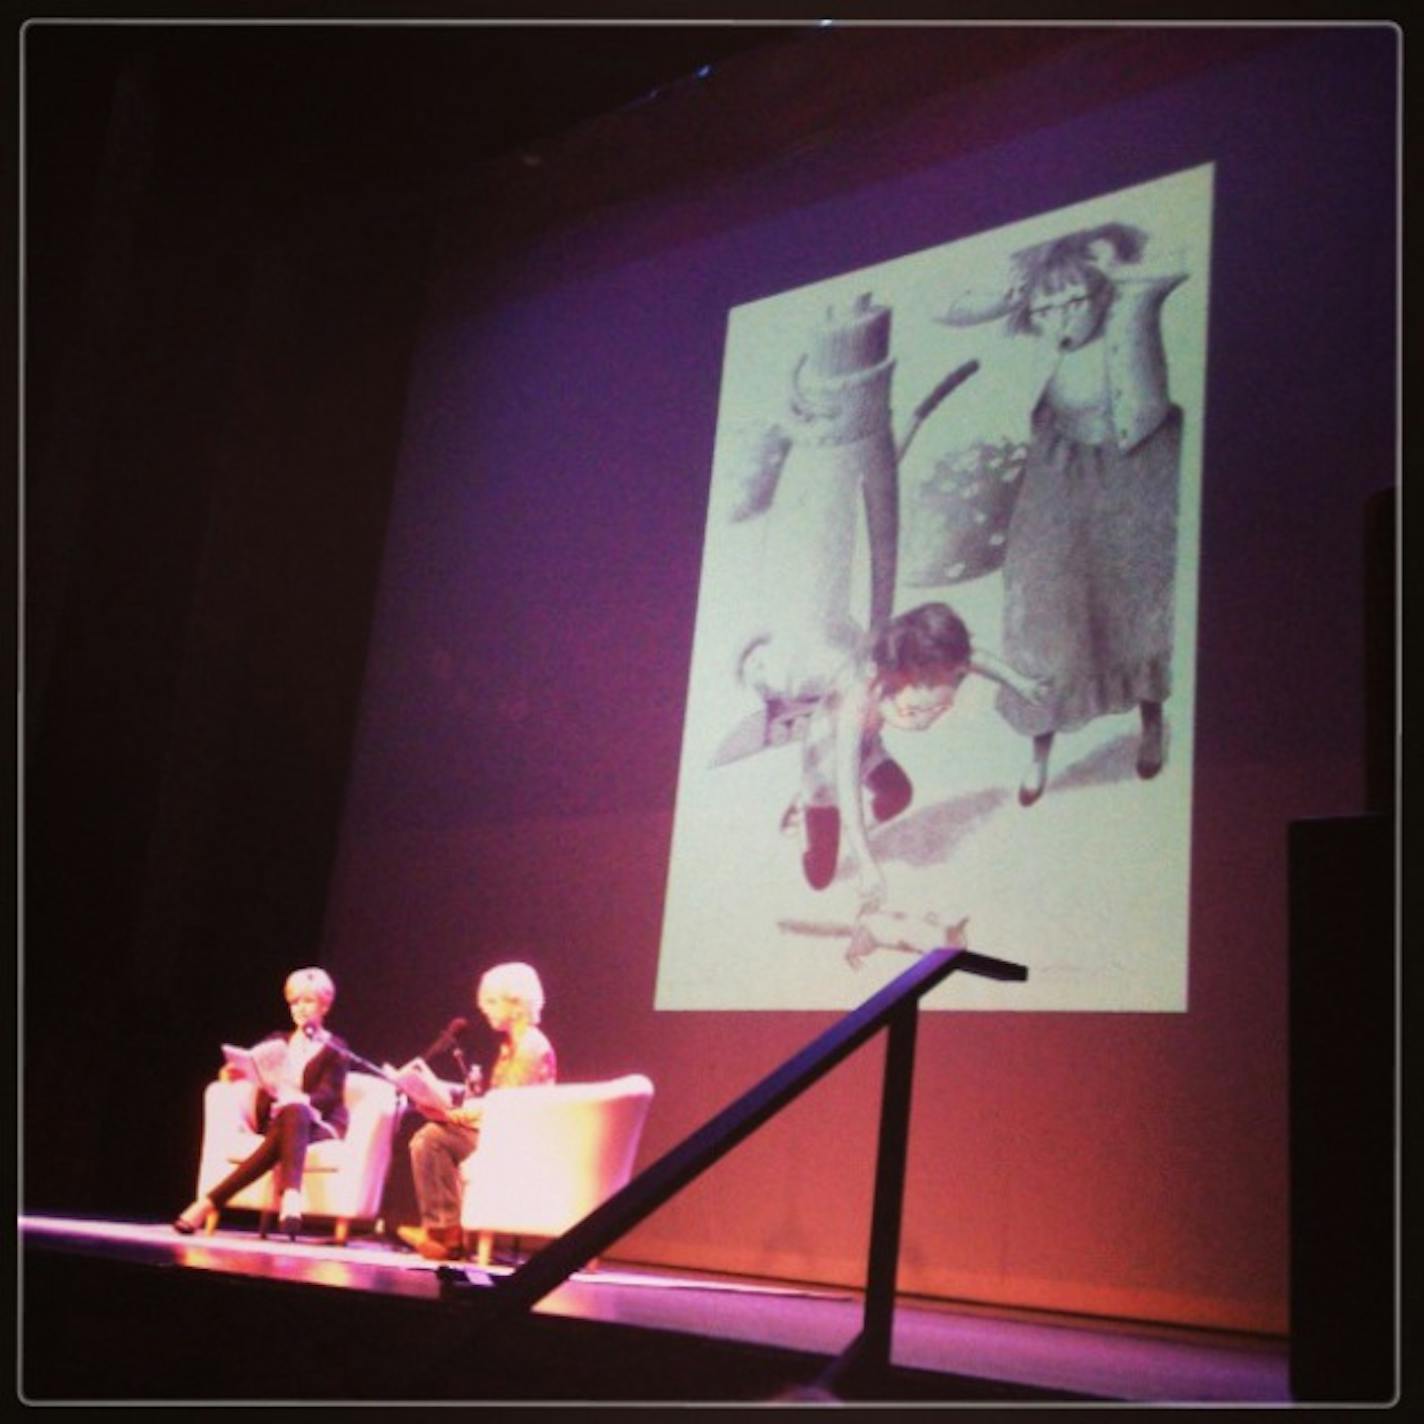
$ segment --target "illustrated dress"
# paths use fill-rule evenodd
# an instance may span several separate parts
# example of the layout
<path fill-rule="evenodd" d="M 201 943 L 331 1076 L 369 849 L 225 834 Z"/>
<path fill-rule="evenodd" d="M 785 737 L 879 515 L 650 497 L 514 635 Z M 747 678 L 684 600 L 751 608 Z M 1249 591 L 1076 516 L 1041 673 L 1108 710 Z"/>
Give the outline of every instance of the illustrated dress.
<path fill-rule="evenodd" d="M 1100 336 L 1063 358 L 1076 364 L 1076 372 L 1055 371 L 1033 411 L 1031 437 L 1018 500 L 1009 526 L 1004 563 L 1003 656 L 1023 674 L 1052 680 L 1051 694 L 1034 704 L 1004 686 L 997 693 L 997 709 L 1014 729 L 1030 737 L 1076 728 L 1100 716 L 1167 700 L 1171 687 L 1182 412 L 1168 399 L 1165 356 L 1160 331 L 1161 304 L 1185 274 L 1161 276 L 1114 276 L 1114 295 Z"/>

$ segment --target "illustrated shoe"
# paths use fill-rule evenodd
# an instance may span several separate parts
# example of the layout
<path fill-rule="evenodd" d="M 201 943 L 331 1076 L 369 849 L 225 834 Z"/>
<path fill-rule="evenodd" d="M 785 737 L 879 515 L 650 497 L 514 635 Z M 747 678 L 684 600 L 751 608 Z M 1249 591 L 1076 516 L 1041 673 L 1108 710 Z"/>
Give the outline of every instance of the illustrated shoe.
<path fill-rule="evenodd" d="M 199 1198 L 189 1205 L 172 1223 L 173 1229 L 181 1235 L 193 1235 L 199 1227 L 205 1224 L 210 1215 L 216 1215 L 216 1210 L 211 1201 L 206 1198 Z"/>
<path fill-rule="evenodd" d="M 913 785 L 901 766 L 895 761 L 888 759 L 878 764 L 865 783 L 871 795 L 871 812 L 877 822 L 884 823 L 906 810 L 913 799 Z"/>
<path fill-rule="evenodd" d="M 1018 801 L 1021 806 L 1030 807 L 1041 798 L 1045 789 L 1047 777 L 1047 764 L 1035 761 L 1025 775 L 1018 789 Z"/>
<path fill-rule="evenodd" d="M 1024 807 L 1032 806 L 1041 798 L 1046 788 L 1050 760 L 1055 739 L 1055 732 L 1036 734 L 1032 739 L 1032 758 L 1028 769 L 1025 773 L 1018 791 L 1018 803 Z"/>
<path fill-rule="evenodd" d="M 834 878 L 839 858 L 840 817 L 838 808 L 831 806 L 810 806 L 804 811 L 805 847 L 802 857 L 803 872 L 808 883 L 816 890 L 825 889 Z"/>
<path fill-rule="evenodd" d="M 1163 730 L 1159 722 L 1156 728 L 1144 730 L 1139 746 L 1135 767 L 1137 776 L 1141 779 L 1148 780 L 1157 776 L 1162 769 L 1165 762 L 1165 750 Z"/>

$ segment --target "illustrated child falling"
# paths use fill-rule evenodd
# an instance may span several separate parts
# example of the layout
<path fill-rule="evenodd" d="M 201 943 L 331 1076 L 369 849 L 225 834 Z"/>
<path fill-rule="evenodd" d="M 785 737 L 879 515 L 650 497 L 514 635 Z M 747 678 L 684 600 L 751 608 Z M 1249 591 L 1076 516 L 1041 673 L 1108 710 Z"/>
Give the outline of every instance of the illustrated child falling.
<path fill-rule="evenodd" d="M 886 727 L 909 732 L 925 732 L 951 710 L 962 685 L 971 674 L 986 676 L 1033 702 L 1043 697 L 1043 686 L 1025 678 L 984 650 L 975 651 L 965 622 L 946 604 L 932 601 L 893 616 L 879 631 L 866 635 L 820 683 L 799 679 L 778 660 L 775 641 L 759 638 L 745 650 L 739 671 L 744 682 L 764 698 L 768 720 L 783 730 L 768 741 L 802 739 L 801 786 L 783 818 L 783 829 L 800 831 L 803 844 L 801 860 L 805 878 L 814 889 L 825 889 L 836 877 L 843 837 L 854 863 L 863 911 L 877 908 L 885 902 L 886 880 L 870 843 L 869 829 L 902 813 L 912 803 L 913 787 L 903 768 L 888 753 L 881 734 Z"/>

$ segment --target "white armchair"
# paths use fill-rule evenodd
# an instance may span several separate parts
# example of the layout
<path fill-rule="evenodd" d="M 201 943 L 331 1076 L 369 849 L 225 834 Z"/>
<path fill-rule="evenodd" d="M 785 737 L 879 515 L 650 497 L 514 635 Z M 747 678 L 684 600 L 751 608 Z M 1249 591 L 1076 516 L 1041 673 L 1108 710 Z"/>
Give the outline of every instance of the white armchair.
<path fill-rule="evenodd" d="M 304 1217 L 334 1219 L 336 1242 L 345 1243 L 352 1222 L 378 1219 L 398 1116 L 396 1091 L 387 1081 L 369 1074 L 350 1072 L 346 1076 L 345 1101 L 350 1119 L 345 1137 L 314 1142 L 307 1152 L 302 1191 Z M 206 1087 L 204 1103 L 204 1131 L 196 1194 L 201 1197 L 256 1148 L 261 1140 L 255 1130 L 256 1088 L 251 1082 L 217 1079 Z M 277 1199 L 274 1173 L 268 1172 L 232 1197 L 226 1205 L 266 1213 L 276 1209 Z M 207 1230 L 215 1228 L 216 1216 L 209 1219 Z"/>
<path fill-rule="evenodd" d="M 488 1265 L 495 1233 L 546 1238 L 561 1235 L 628 1182 L 653 1092 L 652 1081 L 635 1073 L 610 1081 L 494 1089 L 484 1096 L 478 1148 L 460 1166 L 464 1184 L 461 1217 L 462 1230 L 478 1237 L 477 1260 Z"/>

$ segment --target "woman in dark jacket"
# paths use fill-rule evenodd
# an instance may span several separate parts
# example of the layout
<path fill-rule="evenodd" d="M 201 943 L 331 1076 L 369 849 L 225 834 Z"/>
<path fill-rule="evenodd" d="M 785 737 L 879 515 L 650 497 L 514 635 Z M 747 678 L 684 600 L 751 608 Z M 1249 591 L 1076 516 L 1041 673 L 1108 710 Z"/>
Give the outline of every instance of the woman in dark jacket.
<path fill-rule="evenodd" d="M 289 1035 L 278 1031 L 262 1042 L 285 1049 L 270 1068 L 271 1090 L 260 1088 L 257 1101 L 257 1127 L 264 1134 L 257 1148 L 216 1186 L 190 1204 L 172 1223 L 180 1234 L 191 1234 L 241 1189 L 276 1167 L 281 1190 L 279 1229 L 292 1238 L 301 1228 L 301 1186 L 307 1148 L 311 1142 L 345 1135 L 347 1120 L 344 1093 L 347 1064 L 346 1044 L 322 1026 L 336 994 L 334 983 L 324 970 L 314 967 L 295 970 L 286 980 L 285 995 L 295 1026 Z M 233 1069 L 223 1068 L 223 1076 L 232 1076 Z"/>

